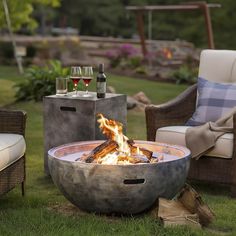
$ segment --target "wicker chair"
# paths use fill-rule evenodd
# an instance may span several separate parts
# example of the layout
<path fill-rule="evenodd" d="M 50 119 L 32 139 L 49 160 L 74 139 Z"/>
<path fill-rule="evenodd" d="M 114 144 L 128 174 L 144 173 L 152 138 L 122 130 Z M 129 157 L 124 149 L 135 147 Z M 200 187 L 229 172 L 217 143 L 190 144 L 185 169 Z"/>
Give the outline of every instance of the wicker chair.
<path fill-rule="evenodd" d="M 170 133 L 166 132 L 164 138 L 160 140 L 156 136 L 162 129 L 167 130 L 172 128 L 170 127 L 178 127 L 181 129 L 186 131 L 185 122 L 191 117 L 195 110 L 197 94 L 197 86 L 193 85 L 186 90 L 175 99 L 162 105 L 151 105 L 147 106 L 145 111 L 146 115 L 147 135 L 147 139 L 152 141 L 156 140 L 156 141 L 180 144 L 177 136 L 174 140 Z M 231 196 L 236 198 L 236 139 L 234 138 L 236 134 L 236 128 L 235 128 L 232 134 L 225 134 L 230 139 L 226 140 L 230 146 L 230 148 L 226 148 L 222 143 L 220 148 L 231 153 L 227 158 L 222 158 L 222 156 L 210 155 L 206 154 L 207 157 L 202 157 L 198 160 L 191 160 L 190 169 L 188 177 L 189 179 L 208 182 L 227 184 L 231 186 Z M 206 79 L 219 82 L 236 82 L 236 51 L 222 50 L 203 50 L 200 57 L 199 76 Z M 236 115 L 234 118 L 234 126 L 236 127 Z M 184 131 L 180 131 L 179 135 Z"/>
<path fill-rule="evenodd" d="M 0 196 L 6 193 L 15 187 L 16 185 L 21 184 L 22 196 L 24 195 L 25 191 L 25 152 L 24 154 L 25 148 L 25 143 L 24 139 L 25 131 L 26 117 L 26 113 L 22 111 L 18 111 L 0 110 L 0 143 L 3 147 L 1 147 L 0 154 L 2 159 L 0 163 L 1 164 L 0 173 Z M 16 141 L 16 148 L 11 144 Z M 4 147 L 7 143 L 7 148 Z M 3 150 L 5 152 L 2 154 Z M 11 149 L 14 148 L 14 150 Z"/>

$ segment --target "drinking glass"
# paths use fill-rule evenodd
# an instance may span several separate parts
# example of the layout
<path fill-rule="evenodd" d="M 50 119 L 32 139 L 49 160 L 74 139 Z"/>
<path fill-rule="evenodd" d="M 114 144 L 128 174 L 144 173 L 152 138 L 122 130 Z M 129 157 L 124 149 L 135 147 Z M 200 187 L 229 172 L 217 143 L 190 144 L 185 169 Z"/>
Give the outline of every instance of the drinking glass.
<path fill-rule="evenodd" d="M 84 95 L 82 96 L 85 97 L 92 97 L 91 93 L 90 95 L 88 91 L 88 86 L 91 81 L 92 81 L 93 77 L 93 70 L 92 66 L 86 66 L 82 68 L 84 69 L 84 71 L 82 79 L 86 87 L 86 91 Z"/>
<path fill-rule="evenodd" d="M 72 80 L 73 84 L 73 90 L 76 92 L 71 96 L 74 97 L 78 97 L 78 84 L 80 80 L 82 77 L 82 72 L 81 67 L 77 66 L 73 66 L 75 67 L 71 67 L 71 71 L 70 78 Z"/>
<path fill-rule="evenodd" d="M 68 78 L 64 77 L 57 77 L 56 80 L 56 95 L 59 96 L 65 96 L 67 94 L 68 90 Z"/>

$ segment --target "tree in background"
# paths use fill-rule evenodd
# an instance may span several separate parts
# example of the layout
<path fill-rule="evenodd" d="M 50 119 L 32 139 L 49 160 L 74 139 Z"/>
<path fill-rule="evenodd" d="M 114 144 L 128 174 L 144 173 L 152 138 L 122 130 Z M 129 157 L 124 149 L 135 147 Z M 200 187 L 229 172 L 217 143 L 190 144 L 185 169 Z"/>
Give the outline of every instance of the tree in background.
<path fill-rule="evenodd" d="M 217 48 L 228 49 L 236 49 L 236 39 L 235 41 L 236 35 L 236 30 L 235 32 L 236 26 L 236 16 L 235 12 L 236 6 L 236 1 L 234 0 L 225 0 L 223 1 L 218 1 L 222 6 L 222 8 L 216 11 L 212 11 L 212 17 L 213 27 L 216 45 Z M 215 2 L 212 0 L 210 0 L 210 2 Z"/>
<path fill-rule="evenodd" d="M 48 18 L 54 18 L 54 26 L 61 27 L 73 27 L 79 29 L 80 35 L 103 36 L 109 36 L 129 38 L 137 34 L 137 28 L 134 13 L 125 11 L 125 6 L 130 5 L 158 5 L 179 4 L 183 2 L 191 2 L 194 0 L 103 0 L 14 0 L 8 0 L 11 17 L 14 29 L 17 30 L 26 25 L 30 28 L 34 28 L 38 22 L 41 27 L 48 24 Z M 174 40 L 178 38 L 192 42 L 198 47 L 207 47 L 207 37 L 205 29 L 204 16 L 196 11 L 183 12 L 157 12 L 153 13 L 153 39 Z M 236 14 L 233 13 L 236 8 L 236 0 L 207 0 L 208 3 L 219 3 L 223 6 L 218 9 L 211 9 L 212 22 L 216 48 L 221 48 L 236 49 L 236 42 L 234 39 L 236 36 L 235 25 L 236 27 Z M 0 28 L 5 27 L 5 17 L 0 3 Z M 146 13 L 144 17 L 146 32 L 147 30 L 148 16 Z M 55 7 L 60 5 L 61 1 L 61 7 L 54 10 L 50 7 Z M 38 20 L 32 19 L 32 11 Z"/>
<path fill-rule="evenodd" d="M 130 38 L 132 30 L 130 28 L 127 33 L 127 27 L 135 27 L 134 21 L 130 26 L 129 22 L 127 26 L 126 12 L 124 8 L 124 4 L 119 0 L 82 0 L 62 0 L 61 7 L 58 11 L 58 25 L 63 27 L 67 26 L 71 26 L 79 29 L 80 34 L 84 35 L 105 36 L 124 36 L 126 33 Z"/>
<path fill-rule="evenodd" d="M 7 0 L 13 30 L 15 31 L 21 29 L 22 26 L 26 26 L 30 29 L 32 29 L 36 28 L 37 24 L 36 20 L 32 17 L 32 14 L 35 6 L 43 5 L 53 7 L 59 7 L 60 5 L 60 0 Z M 5 28 L 7 28 L 4 12 L 2 3 L 0 3 L 0 29 Z"/>
<path fill-rule="evenodd" d="M 158 5 L 179 4 L 185 2 L 192 2 L 192 0 L 111 0 L 113 1 L 107 0 L 62 0 L 62 5 L 60 9 L 58 9 L 58 23 L 59 25 L 62 19 L 66 19 L 63 25 L 76 27 L 80 30 L 80 34 L 84 35 L 105 36 L 115 36 L 130 37 L 137 33 L 135 18 L 133 13 L 129 13 L 125 10 L 125 6 L 130 5 Z M 181 11 L 179 12 L 157 12 L 153 13 L 153 39 L 175 40 L 177 38 L 192 42 L 198 47 L 207 47 L 207 37 L 205 29 L 205 24 L 203 16 L 199 11 L 193 11 L 187 12 Z M 236 36 L 235 28 L 236 24 L 236 14 L 234 14 L 234 9 L 236 9 L 236 0 L 227 0 L 223 1 L 217 0 L 207 0 L 208 3 L 219 3 L 223 6 L 218 9 L 212 9 L 211 12 L 214 36 L 216 48 L 227 48 L 232 49 L 236 48 L 236 41 L 232 39 Z M 147 31 L 147 25 L 148 17 L 146 13 L 144 18 Z M 127 18 L 127 13 L 131 17 Z"/>
<path fill-rule="evenodd" d="M 207 37 L 204 18 L 200 11 L 189 11 L 187 12 L 181 11 L 179 12 L 159 12 L 153 13 L 153 39 L 157 39 L 174 40 L 177 38 L 186 40 L 195 44 L 195 46 L 205 48 L 207 47 Z M 235 29 L 236 25 L 236 16 L 235 12 L 236 6 L 236 0 L 226 0 L 222 1 L 218 0 L 206 0 L 207 3 L 217 3 L 221 4 L 221 8 L 210 9 L 215 42 L 215 47 L 219 49 L 225 48 L 230 49 L 236 49 L 236 41 L 233 39 L 236 37 L 236 33 Z M 195 2 L 192 0 L 148 0 L 144 1 L 138 0 L 133 0 L 131 4 L 135 4 L 139 5 L 139 3 L 150 5 L 163 5 L 174 4 L 172 5 L 180 4 L 184 2 Z M 147 13 L 145 17 L 147 27 Z"/>

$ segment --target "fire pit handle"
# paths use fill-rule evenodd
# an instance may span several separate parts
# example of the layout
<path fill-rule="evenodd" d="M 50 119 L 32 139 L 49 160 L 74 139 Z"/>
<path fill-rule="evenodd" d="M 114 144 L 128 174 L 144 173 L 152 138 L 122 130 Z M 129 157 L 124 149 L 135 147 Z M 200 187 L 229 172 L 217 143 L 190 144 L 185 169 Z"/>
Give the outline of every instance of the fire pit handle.
<path fill-rule="evenodd" d="M 60 109 L 62 111 L 69 111 L 76 112 L 76 108 L 75 107 L 61 106 Z"/>
<path fill-rule="evenodd" d="M 122 182 L 126 185 L 130 185 L 139 184 L 143 184 L 145 181 L 145 179 L 126 179 Z"/>

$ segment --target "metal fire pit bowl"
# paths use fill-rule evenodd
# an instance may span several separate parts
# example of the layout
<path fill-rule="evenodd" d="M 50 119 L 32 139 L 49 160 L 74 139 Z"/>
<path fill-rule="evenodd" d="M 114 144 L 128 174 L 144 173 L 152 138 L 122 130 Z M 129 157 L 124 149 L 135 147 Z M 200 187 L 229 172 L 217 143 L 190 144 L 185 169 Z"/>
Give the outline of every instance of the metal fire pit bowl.
<path fill-rule="evenodd" d="M 160 143 L 144 141 L 135 141 L 136 145 L 150 150 L 154 152 L 153 156 L 157 156 L 163 153 L 164 159 L 156 163 L 120 165 L 106 165 L 94 163 L 86 163 L 79 161 L 75 161 L 84 153 L 89 152 L 104 141 L 87 141 L 68 144 L 51 149 L 48 153 L 49 159 L 49 167 L 50 173 L 54 182 L 67 199 L 81 209 L 91 212 L 104 213 L 136 214 L 148 209 L 154 204 L 158 197 L 163 197 L 169 199 L 173 198 L 185 183 L 190 163 L 190 152 L 187 148 L 179 146 L 174 146 Z"/>

